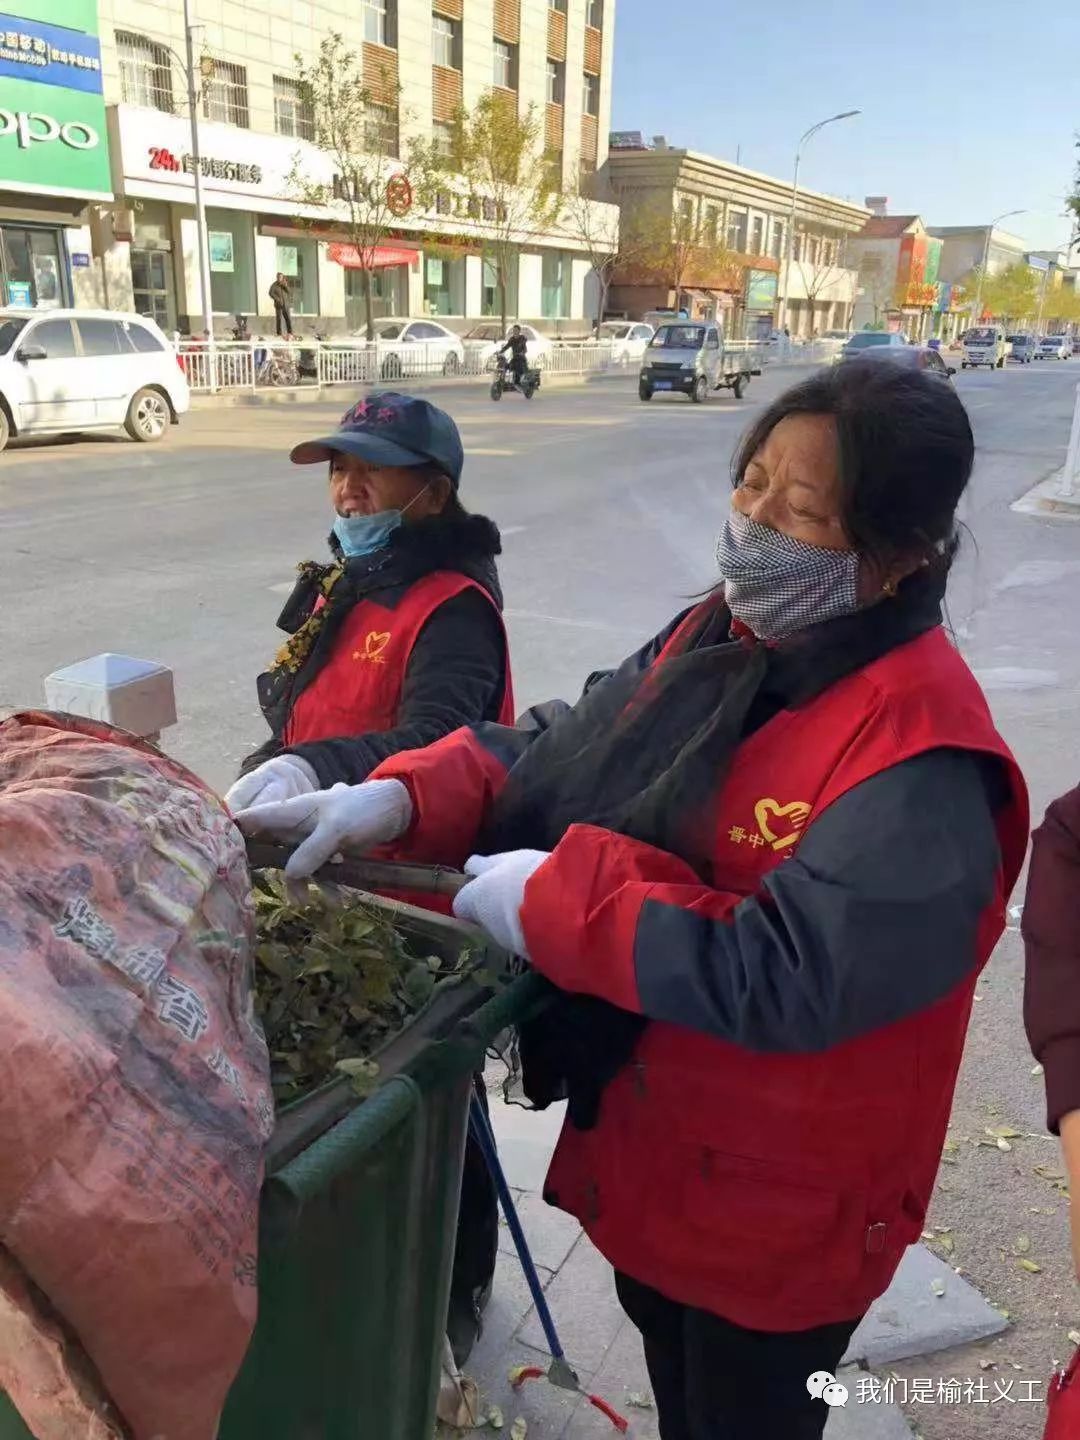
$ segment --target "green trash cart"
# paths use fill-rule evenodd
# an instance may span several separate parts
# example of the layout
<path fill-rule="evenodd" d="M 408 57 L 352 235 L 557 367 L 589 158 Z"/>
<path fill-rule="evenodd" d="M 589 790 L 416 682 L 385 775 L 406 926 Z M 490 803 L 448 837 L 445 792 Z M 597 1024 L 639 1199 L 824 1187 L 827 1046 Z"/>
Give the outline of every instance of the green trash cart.
<path fill-rule="evenodd" d="M 543 1008 L 550 988 L 535 974 L 511 976 L 505 956 L 469 926 L 398 901 L 374 902 L 393 911 L 399 928 L 448 960 L 467 948 L 485 959 L 484 973 L 443 983 L 423 1010 L 379 1054 L 381 1082 L 374 1094 L 360 1102 L 347 1081 L 333 1081 L 282 1111 L 268 1150 L 260 1207 L 258 1320 L 244 1363 L 229 1392 L 218 1440 L 429 1440 L 433 1434 L 472 1073 L 482 1067 L 485 1051 L 502 1032 Z M 31 1434 L 7 1398 L 0 1393 L 0 1440 L 31 1440 Z M 335 866 L 336 877 L 349 884 L 370 866 Z M 252 863 L 260 865 L 260 847 L 252 846 Z"/>

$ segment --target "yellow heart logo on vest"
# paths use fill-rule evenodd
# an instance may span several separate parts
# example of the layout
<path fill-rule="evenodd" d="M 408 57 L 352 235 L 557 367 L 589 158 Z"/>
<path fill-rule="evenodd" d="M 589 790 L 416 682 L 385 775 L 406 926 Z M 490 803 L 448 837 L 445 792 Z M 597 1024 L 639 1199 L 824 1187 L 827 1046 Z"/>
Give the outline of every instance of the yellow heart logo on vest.
<path fill-rule="evenodd" d="M 385 663 L 384 652 L 391 638 L 391 632 L 368 632 L 363 650 L 354 651 L 353 659 L 378 664 Z"/>
<path fill-rule="evenodd" d="M 761 835 L 777 850 L 789 847 L 796 842 L 810 814 L 811 806 L 805 802 L 793 802 L 783 805 L 771 798 L 763 798 L 755 804 L 754 814 Z"/>

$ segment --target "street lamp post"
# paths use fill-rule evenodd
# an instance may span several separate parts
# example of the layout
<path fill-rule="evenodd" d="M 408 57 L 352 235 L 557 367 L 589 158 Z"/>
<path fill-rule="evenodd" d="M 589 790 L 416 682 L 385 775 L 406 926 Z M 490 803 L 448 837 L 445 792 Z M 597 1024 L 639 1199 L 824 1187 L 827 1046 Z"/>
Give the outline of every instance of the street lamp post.
<path fill-rule="evenodd" d="M 782 331 L 787 317 L 787 305 L 793 256 L 798 190 L 798 181 L 802 150 L 810 138 L 825 126 L 861 114 L 860 110 L 849 110 L 829 117 L 811 126 L 800 138 L 795 156 L 791 199 L 785 249 L 785 260 L 783 282 L 783 289 L 778 306 L 777 329 Z"/>
<path fill-rule="evenodd" d="M 1002 220 L 1027 213 L 1024 209 L 1017 209 L 1009 212 L 1005 212 L 991 220 L 987 228 L 977 286 L 973 317 L 973 324 L 978 325 L 981 314 L 981 307 L 983 284 L 989 259 L 989 254 L 993 228 Z"/>
<path fill-rule="evenodd" d="M 211 389 L 216 388 L 213 349 L 213 317 L 209 252 L 206 213 L 202 185 L 199 128 L 198 99 L 193 39 L 193 26 L 190 16 L 190 0 L 184 0 L 184 17 L 187 63 L 186 67 L 192 160 L 193 167 L 203 325 L 211 349 L 210 368 Z"/>

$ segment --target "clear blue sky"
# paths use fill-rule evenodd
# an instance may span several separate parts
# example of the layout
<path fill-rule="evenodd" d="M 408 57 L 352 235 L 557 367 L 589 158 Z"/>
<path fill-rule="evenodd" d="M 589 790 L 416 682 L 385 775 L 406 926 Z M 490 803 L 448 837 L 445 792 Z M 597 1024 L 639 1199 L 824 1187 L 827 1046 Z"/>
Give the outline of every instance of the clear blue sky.
<path fill-rule="evenodd" d="M 1070 223 L 1059 215 L 1080 154 L 1073 146 L 1080 123 L 1080 4 L 1029 5 L 999 0 L 692 0 L 683 5 L 647 0 L 617 0 L 612 128 L 666 135 L 668 143 L 733 160 L 768 174 L 789 178 L 798 137 L 814 122 L 838 111 L 860 108 L 862 115 L 827 128 L 809 142 L 800 177 L 808 187 L 861 201 L 870 194 L 888 195 L 890 213 L 919 213 L 928 225 L 984 223 L 1004 211 L 1021 208 L 1031 212 L 1003 223 L 1035 248 L 1050 248 L 1067 238 Z"/>

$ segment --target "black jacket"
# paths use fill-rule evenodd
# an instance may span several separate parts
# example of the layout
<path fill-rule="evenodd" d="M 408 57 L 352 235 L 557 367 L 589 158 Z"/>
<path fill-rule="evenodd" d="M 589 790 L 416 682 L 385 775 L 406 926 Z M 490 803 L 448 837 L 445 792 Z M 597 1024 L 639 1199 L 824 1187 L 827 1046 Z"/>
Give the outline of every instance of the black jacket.
<path fill-rule="evenodd" d="M 290 301 L 291 292 L 287 281 L 279 281 L 275 280 L 268 289 L 269 298 L 275 306 L 287 307 Z"/>
<path fill-rule="evenodd" d="M 506 641 L 499 616 L 503 601 L 494 558 L 502 550 L 497 527 L 483 515 L 464 515 L 459 518 L 436 517 L 400 527 L 380 552 L 346 562 L 345 574 L 332 591 L 324 622 L 311 651 L 294 675 L 274 669 L 258 677 L 259 701 L 273 734 L 241 764 L 242 774 L 281 752 L 297 754 L 312 765 L 324 789 L 338 782 L 359 783 L 388 756 L 429 744 L 461 726 L 498 718 L 507 679 Z M 328 662 L 345 619 L 359 600 L 370 597 L 391 610 L 414 582 L 436 570 L 454 570 L 476 581 L 492 599 L 469 590 L 440 606 L 421 632 L 409 658 L 396 725 L 389 731 L 365 732 L 359 716 L 356 733 L 287 747 L 281 741 L 293 704 Z M 283 609 L 277 625 L 288 634 L 295 633 L 311 613 L 319 592 L 319 575 L 304 574 Z"/>

